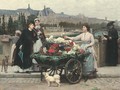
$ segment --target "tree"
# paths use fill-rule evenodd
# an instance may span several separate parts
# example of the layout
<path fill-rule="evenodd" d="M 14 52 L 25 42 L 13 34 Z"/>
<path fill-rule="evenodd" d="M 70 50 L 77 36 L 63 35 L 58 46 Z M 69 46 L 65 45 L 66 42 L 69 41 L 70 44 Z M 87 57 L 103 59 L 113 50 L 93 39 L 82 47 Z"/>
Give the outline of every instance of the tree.
<path fill-rule="evenodd" d="M 6 34 L 6 31 L 5 28 L 6 30 L 5 25 L 5 15 L 3 15 L 2 18 L 2 28 L 3 34 Z"/>
<path fill-rule="evenodd" d="M 1 25 L 0 27 L 0 35 L 2 35 L 3 34 L 2 27 Z"/>
<path fill-rule="evenodd" d="M 22 29 L 25 29 L 26 27 L 26 21 L 24 13 L 23 15 L 22 13 L 21 18 Z"/>
<path fill-rule="evenodd" d="M 13 30 L 11 31 L 14 31 L 10 34 L 14 34 L 15 30 L 18 30 L 18 20 L 14 20 L 16 21 L 13 21 L 13 25 L 11 26 L 13 26 Z M 21 30 L 20 28 L 19 30 Z"/>
<path fill-rule="evenodd" d="M 34 23 L 34 19 L 38 17 L 34 15 L 30 15 L 29 17 L 28 15 L 27 24 L 31 22 Z"/>
<path fill-rule="evenodd" d="M 11 16 L 9 17 L 8 26 L 8 31 L 9 33 L 13 33 L 14 29 L 13 24 L 13 20 Z"/>
<path fill-rule="evenodd" d="M 20 13 L 18 19 L 18 29 L 21 30 L 25 29 L 26 27 L 26 22 L 25 15 L 22 13 Z"/>

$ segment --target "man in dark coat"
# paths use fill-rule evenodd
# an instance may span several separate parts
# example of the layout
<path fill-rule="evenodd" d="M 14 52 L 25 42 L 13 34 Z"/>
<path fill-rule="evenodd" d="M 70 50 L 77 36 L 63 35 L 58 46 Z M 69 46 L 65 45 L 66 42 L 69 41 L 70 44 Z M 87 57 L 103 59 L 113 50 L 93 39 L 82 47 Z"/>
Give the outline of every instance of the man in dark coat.
<path fill-rule="evenodd" d="M 107 49 L 106 47 L 107 51 L 106 55 L 107 54 L 106 60 L 106 64 L 109 66 L 116 66 L 118 63 L 118 46 L 117 42 L 118 38 L 118 33 L 116 29 L 114 27 L 114 21 L 112 21 L 108 23 L 107 26 L 108 31 L 107 44 Z"/>

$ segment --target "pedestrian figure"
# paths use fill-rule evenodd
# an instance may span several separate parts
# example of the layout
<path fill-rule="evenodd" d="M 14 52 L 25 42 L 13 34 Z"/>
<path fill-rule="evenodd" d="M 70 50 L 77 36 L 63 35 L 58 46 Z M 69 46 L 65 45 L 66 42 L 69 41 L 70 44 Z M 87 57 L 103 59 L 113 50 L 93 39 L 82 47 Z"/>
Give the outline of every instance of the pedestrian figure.
<path fill-rule="evenodd" d="M 108 23 L 107 26 L 108 32 L 108 36 L 105 36 L 106 41 L 107 39 L 106 52 L 107 52 L 106 55 L 106 64 L 109 66 L 116 66 L 118 63 L 118 42 L 117 44 L 118 37 L 118 33 L 116 29 L 114 27 L 114 23 L 116 22 L 112 21 Z"/>

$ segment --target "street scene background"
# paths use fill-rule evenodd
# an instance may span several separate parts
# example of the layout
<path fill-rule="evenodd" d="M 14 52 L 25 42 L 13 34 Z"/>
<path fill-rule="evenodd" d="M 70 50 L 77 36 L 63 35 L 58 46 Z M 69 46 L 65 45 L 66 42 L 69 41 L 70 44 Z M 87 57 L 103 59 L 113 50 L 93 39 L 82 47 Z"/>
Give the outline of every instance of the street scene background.
<path fill-rule="evenodd" d="M 42 89 L 49 90 L 74 90 L 72 89 L 81 90 L 120 90 L 119 85 L 120 87 L 120 72 L 119 74 L 120 66 L 120 48 L 118 48 L 118 65 L 114 67 L 112 67 L 106 66 L 105 60 L 106 56 L 106 41 L 102 41 L 103 33 L 107 34 L 107 26 L 106 28 L 107 23 L 111 21 L 115 21 L 115 28 L 116 28 L 118 32 L 118 36 L 120 37 L 120 6 L 120 1 L 118 0 L 69 0 L 71 1 L 65 0 L 13 0 L 9 1 L 7 0 L 0 0 L 1 1 L 0 6 L 0 55 L 0 64 L 1 65 L 3 59 L 5 55 L 10 55 L 11 43 L 11 39 L 6 42 L 2 42 L 2 39 L 5 34 L 7 38 L 14 36 L 16 30 L 20 30 L 20 31 L 24 30 L 27 26 L 28 23 L 33 22 L 35 18 L 39 18 L 41 24 L 44 28 L 44 31 L 47 38 L 51 35 L 55 37 L 63 37 L 64 35 L 73 36 L 79 35 L 82 31 L 82 24 L 87 22 L 90 26 L 91 27 L 90 32 L 94 35 L 95 41 L 95 45 L 94 45 L 98 58 L 97 56 L 98 72 L 98 77 L 93 79 L 90 79 L 86 82 L 83 81 L 85 80 L 81 80 L 80 83 L 72 85 L 68 83 L 64 77 L 60 87 L 49 87 L 48 88 L 47 83 L 45 80 L 41 81 L 40 77 L 40 73 L 26 74 L 21 74 L 11 73 L 12 71 L 11 67 L 8 69 L 9 73 L 0 73 L 0 90 L 44 90 Z M 120 42 L 120 39 L 118 39 L 118 42 Z M 12 63 L 9 63 L 9 67 L 10 65 Z M 120 46 L 120 43 L 117 44 Z M 79 43 L 81 42 L 77 42 L 75 43 Z M 1 70 L 1 66 L 0 66 L 0 70 Z M 33 75 L 37 75 L 36 77 Z"/>

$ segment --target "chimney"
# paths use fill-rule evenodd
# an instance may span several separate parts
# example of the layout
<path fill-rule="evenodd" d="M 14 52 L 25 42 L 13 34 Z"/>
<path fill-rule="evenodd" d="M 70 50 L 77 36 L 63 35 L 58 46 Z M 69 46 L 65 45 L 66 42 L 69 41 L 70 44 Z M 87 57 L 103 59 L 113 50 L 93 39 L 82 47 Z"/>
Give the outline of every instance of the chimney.
<path fill-rule="evenodd" d="M 28 4 L 28 9 L 32 9 L 30 7 L 30 4 Z"/>

